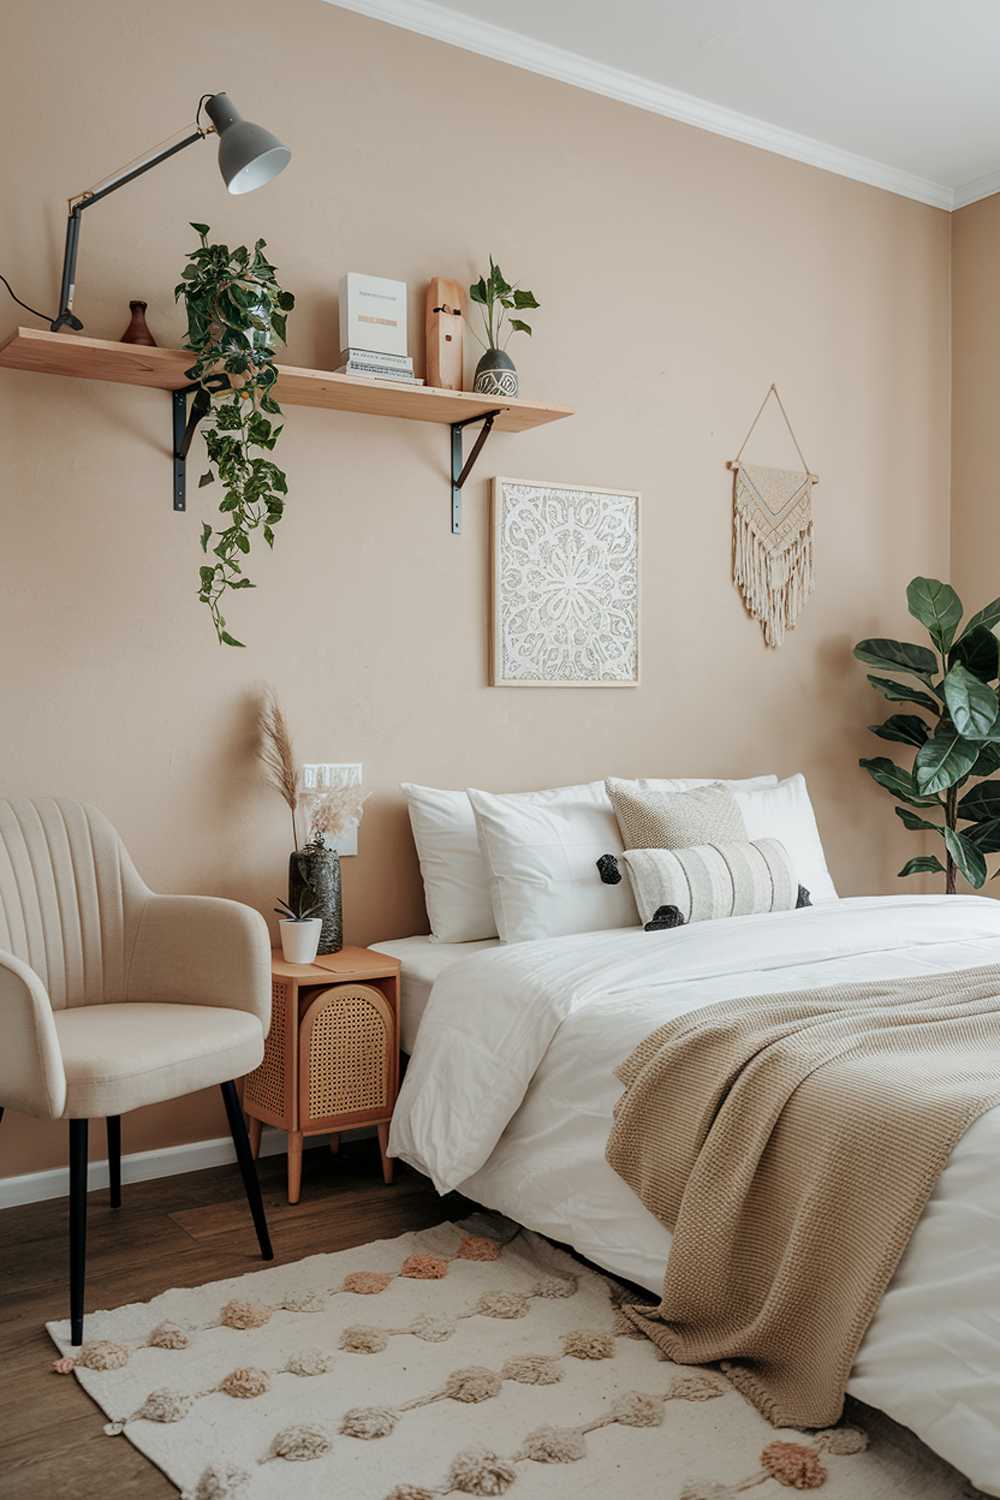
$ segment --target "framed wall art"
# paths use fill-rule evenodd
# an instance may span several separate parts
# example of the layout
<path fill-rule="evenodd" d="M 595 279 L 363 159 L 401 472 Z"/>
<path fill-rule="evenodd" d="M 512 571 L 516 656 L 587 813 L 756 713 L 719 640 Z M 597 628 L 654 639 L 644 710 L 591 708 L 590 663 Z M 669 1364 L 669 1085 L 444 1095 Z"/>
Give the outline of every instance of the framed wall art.
<path fill-rule="evenodd" d="M 493 686 L 560 687 L 628 687 L 638 685 L 640 610 L 639 543 L 639 500 L 638 492 L 497 477 L 493 482 L 491 682 Z"/>

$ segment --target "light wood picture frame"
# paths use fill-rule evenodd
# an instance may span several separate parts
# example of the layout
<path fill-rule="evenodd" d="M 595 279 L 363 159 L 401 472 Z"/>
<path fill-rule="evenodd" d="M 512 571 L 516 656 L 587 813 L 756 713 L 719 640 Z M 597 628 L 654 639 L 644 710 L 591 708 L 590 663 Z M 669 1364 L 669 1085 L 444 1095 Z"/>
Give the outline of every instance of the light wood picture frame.
<path fill-rule="evenodd" d="M 492 485 L 490 684 L 499 687 L 635 687 L 640 683 L 640 493 L 634 490 L 496 477 Z"/>

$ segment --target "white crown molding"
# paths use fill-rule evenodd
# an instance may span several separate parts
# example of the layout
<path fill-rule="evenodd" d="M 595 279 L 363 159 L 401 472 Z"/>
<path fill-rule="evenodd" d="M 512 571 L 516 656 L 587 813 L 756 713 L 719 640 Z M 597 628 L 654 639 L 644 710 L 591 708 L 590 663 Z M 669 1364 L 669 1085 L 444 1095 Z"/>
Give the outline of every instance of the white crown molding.
<path fill-rule="evenodd" d="M 1000 193 L 1000 168 L 992 172 L 976 178 L 954 189 L 954 208 L 958 209 Z"/>
<path fill-rule="evenodd" d="M 324 0 L 333 5 L 625 103 L 752 146 L 948 211 L 955 207 L 956 193 L 952 188 L 735 111 L 488 22 L 464 15 L 430 0 Z M 979 196 L 998 190 L 997 186 L 984 190 Z"/>
<path fill-rule="evenodd" d="M 122 1156 L 122 1174 L 124 1191 L 129 1184 L 236 1162 L 235 1153 L 230 1137 L 220 1137 L 162 1149 L 145 1151 Z M 0 1179 L 0 1209 L 67 1196 L 69 1189 L 69 1168 L 57 1168 Z M 283 1131 L 265 1126 L 258 1154 L 263 1157 L 286 1152 L 287 1138 Z M 102 1160 L 88 1163 L 88 1192 L 109 1186 L 108 1161 Z M 327 1136 L 306 1137 L 303 1144 L 306 1149 L 327 1144 Z M 344 1132 L 342 1139 L 351 1138 L 352 1132 Z M 122 1192 L 127 1204 L 127 1191 Z"/>

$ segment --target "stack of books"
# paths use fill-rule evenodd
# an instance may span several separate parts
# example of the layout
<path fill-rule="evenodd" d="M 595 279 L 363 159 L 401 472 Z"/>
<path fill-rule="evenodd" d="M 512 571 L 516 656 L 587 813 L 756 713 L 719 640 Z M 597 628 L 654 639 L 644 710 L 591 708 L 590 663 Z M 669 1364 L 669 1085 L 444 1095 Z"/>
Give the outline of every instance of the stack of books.
<path fill-rule="evenodd" d="M 348 348 L 340 353 L 341 363 L 335 373 L 423 386 L 424 381 L 413 374 L 413 360 L 409 356 L 370 351 L 356 348 Z"/>

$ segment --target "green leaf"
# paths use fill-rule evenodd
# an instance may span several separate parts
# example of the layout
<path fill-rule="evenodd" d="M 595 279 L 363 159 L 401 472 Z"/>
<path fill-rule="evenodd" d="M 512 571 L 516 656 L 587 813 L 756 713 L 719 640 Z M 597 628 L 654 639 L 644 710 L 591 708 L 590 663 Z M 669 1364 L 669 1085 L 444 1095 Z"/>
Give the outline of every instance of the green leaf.
<path fill-rule="evenodd" d="M 918 576 L 911 581 L 907 588 L 907 603 L 910 614 L 926 627 L 941 652 L 946 652 L 952 643 L 957 628 L 961 620 L 963 607 L 958 595 L 952 587 L 938 580 Z"/>
<path fill-rule="evenodd" d="M 913 773 L 918 793 L 925 796 L 946 789 L 959 781 L 970 772 L 979 755 L 979 745 L 964 738 L 952 727 L 943 727 L 918 751 L 914 762 Z"/>
<path fill-rule="evenodd" d="M 947 672 L 942 685 L 946 704 L 958 733 L 966 738 L 981 740 L 988 736 L 996 723 L 1000 706 L 995 690 L 968 670 L 961 663 L 957 663 Z"/>
<path fill-rule="evenodd" d="M 920 795 L 911 772 L 900 767 L 884 756 L 874 758 L 862 758 L 858 763 L 878 784 L 903 801 L 917 807 L 940 805 L 940 800 L 936 796 Z"/>
<path fill-rule="evenodd" d="M 482 277 L 478 281 L 470 286 L 469 291 L 470 299 L 481 304 L 486 304 L 488 299 L 487 289 L 485 281 Z"/>
<path fill-rule="evenodd" d="M 968 622 L 963 633 L 962 639 L 969 636 L 972 632 L 981 627 L 991 629 L 1000 622 L 1000 598 L 996 598 L 973 615 Z"/>
<path fill-rule="evenodd" d="M 531 336 L 532 332 L 531 327 L 522 320 L 518 319 L 509 319 L 511 329 L 524 332 Z"/>
<path fill-rule="evenodd" d="M 206 237 L 210 232 L 210 227 L 205 224 L 197 223 L 192 221 L 190 225 L 202 238 Z"/>
<path fill-rule="evenodd" d="M 871 732 L 883 739 L 918 747 L 922 746 L 929 738 L 929 730 L 925 720 L 913 715 L 893 714 L 883 724 L 867 726 Z"/>
<path fill-rule="evenodd" d="M 271 325 L 278 336 L 283 342 L 286 340 L 287 326 L 287 320 L 285 314 L 278 312 L 271 313 Z"/>
<path fill-rule="evenodd" d="M 860 642 L 855 646 L 853 654 L 859 660 L 883 669 L 902 671 L 929 681 L 936 675 L 937 661 L 933 651 L 919 645 L 883 638 L 870 638 Z"/>
<path fill-rule="evenodd" d="M 515 308 L 522 309 L 532 309 L 539 308 L 540 305 L 532 292 L 525 290 L 515 290 L 513 294 L 513 300 Z"/>
<path fill-rule="evenodd" d="M 932 822 L 917 815 L 905 808 L 897 806 L 894 810 L 896 814 L 901 820 L 906 828 L 912 831 L 927 830 L 943 833 L 942 825 Z"/>
<path fill-rule="evenodd" d="M 1000 816 L 974 823 L 969 827 L 961 830 L 963 837 L 971 843 L 984 855 L 991 853 L 1000 852 Z"/>
<path fill-rule="evenodd" d="M 212 526 L 208 523 L 203 523 L 200 540 L 202 551 L 207 553 L 207 548 L 208 542 L 212 534 Z"/>
<path fill-rule="evenodd" d="M 947 848 L 960 872 L 970 885 L 978 889 L 984 884 L 987 876 L 987 868 L 984 856 L 965 835 L 949 828 L 945 828 L 944 835 Z"/>
<path fill-rule="evenodd" d="M 915 874 L 926 873 L 944 873 L 945 868 L 936 855 L 922 855 L 910 859 L 897 874 L 900 878 Z"/>
<path fill-rule="evenodd" d="M 278 294 L 277 300 L 277 304 L 280 309 L 285 312 L 291 311 L 295 305 L 295 298 L 293 294 L 282 289 Z"/>
<path fill-rule="evenodd" d="M 1000 672 L 1000 645 L 992 630 L 983 625 L 966 632 L 948 654 L 949 665 L 959 662 L 984 682 L 993 682 Z"/>
<path fill-rule="evenodd" d="M 199 479 L 199 488 L 202 488 L 214 482 L 215 476 L 211 470 L 208 470 L 201 475 Z"/>
<path fill-rule="evenodd" d="M 935 714 L 939 713 L 939 705 L 927 694 L 918 689 L 894 682 L 890 679 L 869 674 L 867 679 L 869 683 L 889 701 L 914 703 L 927 709 Z"/>
<path fill-rule="evenodd" d="M 245 644 L 234 637 L 225 630 L 222 630 L 219 637 L 220 641 L 228 646 L 235 647 L 244 648 Z"/>
<path fill-rule="evenodd" d="M 985 777 L 993 775 L 1000 770 L 1000 744 L 988 742 L 982 745 L 979 756 L 970 774 L 977 777 Z"/>
<path fill-rule="evenodd" d="M 1000 817 L 1000 781 L 982 781 L 963 796 L 958 803 L 957 810 L 960 817 L 973 821 L 991 820 Z"/>

